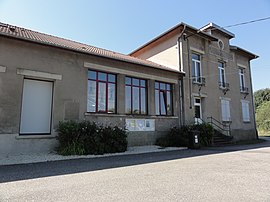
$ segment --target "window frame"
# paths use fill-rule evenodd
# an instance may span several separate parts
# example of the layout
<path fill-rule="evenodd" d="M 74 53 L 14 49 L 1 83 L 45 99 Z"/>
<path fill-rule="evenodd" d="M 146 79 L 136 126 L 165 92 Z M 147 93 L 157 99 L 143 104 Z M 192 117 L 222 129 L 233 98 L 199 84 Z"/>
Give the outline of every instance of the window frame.
<path fill-rule="evenodd" d="M 155 106 L 155 114 L 158 116 L 173 116 L 173 86 L 172 84 L 159 81 L 155 81 L 155 105 L 157 105 L 156 96 L 156 91 L 158 91 L 158 105 L 159 113 L 157 113 L 157 106 Z M 162 114 L 161 103 L 161 98 L 160 94 L 161 92 L 166 95 L 166 102 L 164 102 L 165 108 L 165 110 L 166 114 Z M 171 113 L 169 115 L 168 113 L 167 104 L 168 98 L 167 100 L 167 95 L 168 91 L 170 94 L 170 109 Z M 160 85 L 163 84 L 165 85 L 165 89 L 161 89 Z M 158 88 L 157 89 L 156 84 L 158 84 Z M 169 84 L 169 89 L 167 89 Z"/>
<path fill-rule="evenodd" d="M 117 107 L 117 75 L 109 72 L 100 71 L 96 70 L 88 69 L 88 82 L 90 81 L 94 81 L 95 83 L 95 111 L 89 111 L 88 108 L 88 92 L 89 84 L 87 84 L 87 112 L 90 113 L 97 113 L 116 114 L 117 110 L 116 105 Z M 105 84 L 105 91 L 106 89 L 105 96 L 105 110 L 100 110 L 98 109 L 99 105 L 99 84 L 101 83 Z M 110 112 L 108 108 L 109 106 L 109 91 L 108 93 L 109 88 L 109 84 L 114 84 L 114 112 Z M 106 80 L 101 80 L 98 78 L 98 74 L 101 73 L 106 74 Z M 89 72 L 95 72 L 95 79 L 90 78 L 89 76 Z M 109 81 L 109 75 L 113 75 L 114 77 L 114 83 L 113 81 Z"/>
<path fill-rule="evenodd" d="M 132 115 L 148 115 L 148 97 L 147 90 L 148 88 L 147 81 L 146 79 L 136 78 L 138 77 L 125 76 L 125 110 L 125 114 Z M 134 103 L 133 96 L 133 92 L 134 88 L 138 88 L 139 90 L 139 111 L 138 113 L 134 113 L 133 110 L 133 101 Z M 126 107 L 127 106 L 126 103 L 126 87 L 130 87 L 131 91 L 130 96 L 131 96 L 130 101 L 131 101 L 130 105 L 131 107 L 131 111 L 129 114 L 126 110 L 127 110 Z M 145 113 L 142 113 L 142 100 L 141 96 L 142 90 L 143 88 L 145 92 Z M 133 84 L 133 80 L 136 79 L 139 81 L 139 85 Z M 126 80 L 128 77 L 131 81 L 131 83 L 129 84 L 127 84 Z M 144 81 L 145 85 L 141 85 L 141 81 Z"/>
<path fill-rule="evenodd" d="M 201 58 L 202 56 L 200 54 L 196 53 L 192 53 L 191 57 L 192 59 L 192 81 L 196 83 L 200 83 L 202 82 L 201 79 L 202 75 Z M 193 58 L 193 55 L 195 55 L 199 57 L 199 60 Z M 198 70 L 199 68 L 199 73 L 198 74 Z M 199 67 L 198 66 L 199 64 Z"/>
<path fill-rule="evenodd" d="M 227 87 L 226 86 L 226 81 L 225 66 L 225 62 L 221 61 L 218 61 L 218 76 L 219 86 L 223 88 Z M 221 67 L 220 65 L 221 63 Z"/>
<path fill-rule="evenodd" d="M 245 81 L 245 77 L 244 68 L 240 68 L 239 66 L 239 73 L 240 87 L 241 92 L 244 91 L 244 90 L 246 86 Z"/>

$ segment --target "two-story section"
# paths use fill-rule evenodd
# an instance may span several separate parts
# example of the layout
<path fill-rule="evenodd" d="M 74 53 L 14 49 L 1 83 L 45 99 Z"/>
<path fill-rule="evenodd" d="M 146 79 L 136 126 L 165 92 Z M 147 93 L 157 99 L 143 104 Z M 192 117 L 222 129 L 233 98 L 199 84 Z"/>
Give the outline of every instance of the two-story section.
<path fill-rule="evenodd" d="M 235 140 L 242 139 L 250 139 L 256 137 L 256 127 L 254 115 L 253 98 L 250 70 L 250 60 L 257 58 L 257 56 L 245 50 L 235 46 L 230 45 L 230 39 L 235 38 L 234 34 L 212 23 L 208 24 L 199 30 L 183 23 L 181 23 L 134 51 L 130 55 L 155 62 L 185 72 L 185 76 L 181 84 L 180 101 L 182 124 L 189 124 L 207 122 L 211 122 L 226 135 L 233 136 Z"/>

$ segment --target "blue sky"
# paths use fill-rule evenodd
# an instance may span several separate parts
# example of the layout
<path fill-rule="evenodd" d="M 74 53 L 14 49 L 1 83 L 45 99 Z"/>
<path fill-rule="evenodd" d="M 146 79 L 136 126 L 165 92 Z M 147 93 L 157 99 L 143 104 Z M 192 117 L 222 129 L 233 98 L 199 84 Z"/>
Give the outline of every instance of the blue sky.
<path fill-rule="evenodd" d="M 122 53 L 127 54 L 180 22 L 184 22 L 194 27 L 199 28 L 208 23 L 213 22 L 223 27 L 229 25 L 248 21 L 263 18 L 270 16 L 270 0 L 215 0 L 193 1 L 171 0 L 167 1 L 155 0 L 78 0 L 74 1 L 64 0 L 0 0 L 0 21 L 6 23 L 61 37 Z M 239 46 L 252 52 L 261 57 L 251 62 L 252 72 L 254 90 L 270 87 L 270 41 L 269 37 L 270 27 L 270 20 L 250 24 L 227 29 L 234 33 L 236 38 L 231 40 L 231 44 Z"/>

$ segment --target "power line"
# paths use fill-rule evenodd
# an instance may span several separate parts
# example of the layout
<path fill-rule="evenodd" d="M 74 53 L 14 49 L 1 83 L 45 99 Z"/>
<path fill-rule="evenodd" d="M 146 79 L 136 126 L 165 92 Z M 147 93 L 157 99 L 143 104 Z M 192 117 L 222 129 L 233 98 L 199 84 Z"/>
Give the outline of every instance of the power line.
<path fill-rule="evenodd" d="M 270 15 L 269 17 L 258 19 L 245 22 L 234 24 L 222 27 L 220 28 L 228 28 L 242 25 L 249 24 L 261 21 L 269 20 L 270 19 Z"/>

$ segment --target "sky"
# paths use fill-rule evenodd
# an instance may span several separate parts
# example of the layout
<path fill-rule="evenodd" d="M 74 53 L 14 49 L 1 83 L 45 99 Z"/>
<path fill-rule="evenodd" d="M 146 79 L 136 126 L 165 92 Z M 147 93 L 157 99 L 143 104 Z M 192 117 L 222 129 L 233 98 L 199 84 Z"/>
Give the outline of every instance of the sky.
<path fill-rule="evenodd" d="M 222 27 L 263 18 L 270 17 L 270 0 L 205 0 L 203 1 L 163 0 L 78 0 L 74 1 L 68 0 L 0 0 L 0 22 L 9 24 L 64 38 L 74 40 L 83 43 L 121 53 L 128 54 L 137 48 L 179 23 L 184 22 L 196 28 L 200 28 L 210 22 L 217 24 Z M 231 45 L 236 45 L 258 55 L 259 58 L 251 62 L 253 86 L 254 91 L 264 88 L 270 88 L 270 18 L 269 20 L 228 28 L 226 29 L 235 34 L 235 38 L 231 40 Z"/>

